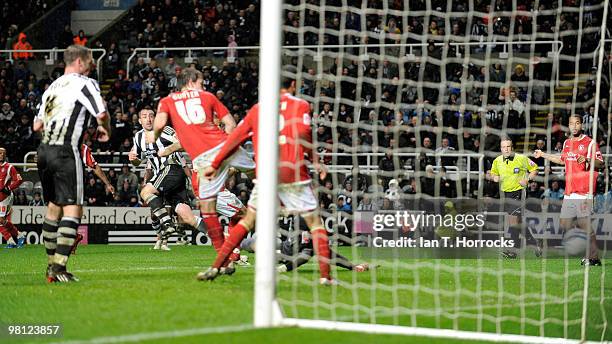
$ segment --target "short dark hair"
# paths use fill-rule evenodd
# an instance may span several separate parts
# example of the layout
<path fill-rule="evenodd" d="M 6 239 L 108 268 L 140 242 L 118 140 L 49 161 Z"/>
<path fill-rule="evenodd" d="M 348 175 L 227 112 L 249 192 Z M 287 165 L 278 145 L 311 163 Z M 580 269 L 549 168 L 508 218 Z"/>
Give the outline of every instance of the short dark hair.
<path fill-rule="evenodd" d="M 573 116 L 573 118 L 577 118 L 581 124 L 583 123 L 583 119 L 582 116 L 581 116 L 577 114 L 574 114 L 569 117 L 570 120 Z"/>
<path fill-rule="evenodd" d="M 81 58 L 83 61 L 91 56 L 90 50 L 86 47 L 79 45 L 75 45 L 73 44 L 66 48 L 64 52 L 64 61 L 66 65 L 72 64 L 77 58 Z"/>
<path fill-rule="evenodd" d="M 288 89 L 293 86 L 296 80 L 294 78 L 284 77 L 281 80 L 281 88 Z"/>

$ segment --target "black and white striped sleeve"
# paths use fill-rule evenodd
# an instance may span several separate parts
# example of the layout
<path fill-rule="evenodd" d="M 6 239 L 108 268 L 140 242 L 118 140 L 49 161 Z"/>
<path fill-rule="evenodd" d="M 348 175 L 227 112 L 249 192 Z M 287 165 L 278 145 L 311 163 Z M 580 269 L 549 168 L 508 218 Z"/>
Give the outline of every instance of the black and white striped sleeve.
<path fill-rule="evenodd" d="M 37 114 L 35 118 L 37 120 L 43 121 L 45 113 L 45 109 L 46 109 L 45 105 L 45 101 L 47 97 L 43 94 L 43 97 L 40 104 L 38 104 L 38 110 Z"/>
<path fill-rule="evenodd" d="M 133 142 L 133 146 L 131 150 L 135 152 L 140 158 L 142 150 L 142 149 L 140 145 L 140 137 L 141 133 L 139 131 L 134 137 Z"/>
<path fill-rule="evenodd" d="M 160 137 L 160 139 L 164 147 L 166 147 L 178 141 L 176 134 L 173 128 L 166 126 L 164 128 Z"/>
<path fill-rule="evenodd" d="M 104 103 L 102 98 L 100 94 L 100 90 L 97 82 L 92 79 L 88 79 L 84 84 L 81 90 L 81 94 L 79 96 L 79 100 L 83 106 L 87 109 L 88 112 L 97 117 L 106 111 Z"/>

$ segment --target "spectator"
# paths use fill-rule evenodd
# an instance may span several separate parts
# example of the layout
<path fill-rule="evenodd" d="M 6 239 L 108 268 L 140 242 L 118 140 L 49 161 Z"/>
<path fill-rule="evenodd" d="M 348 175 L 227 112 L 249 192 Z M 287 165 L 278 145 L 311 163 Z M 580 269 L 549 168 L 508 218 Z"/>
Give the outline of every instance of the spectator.
<path fill-rule="evenodd" d="M 131 185 L 128 179 L 121 179 L 121 175 L 119 178 L 118 184 L 120 181 L 121 185 L 118 194 L 119 194 L 121 203 L 125 205 L 129 205 L 132 197 L 137 197 L 136 190 L 136 186 L 131 186 Z"/>
<path fill-rule="evenodd" d="M 357 211 L 377 211 L 380 209 L 379 205 L 375 202 L 373 202 L 369 194 L 364 194 L 364 195 L 359 203 L 358 208 L 357 206 Z"/>
<path fill-rule="evenodd" d="M 42 198 L 40 192 L 34 192 L 33 197 L 33 199 L 29 202 L 29 206 L 45 206 L 45 203 Z"/>
<path fill-rule="evenodd" d="M 21 190 L 18 189 L 16 192 L 16 196 L 13 204 L 15 205 L 26 206 L 29 204 L 25 191 Z"/>
<path fill-rule="evenodd" d="M 136 174 L 132 172 L 127 164 L 122 165 L 122 174 L 119 175 L 117 179 L 117 187 L 118 191 L 123 189 L 124 181 L 128 181 L 128 185 L 127 185 L 129 190 L 134 189 L 135 191 L 138 185 L 138 178 Z M 129 198 L 126 198 L 125 201 L 129 201 Z"/>
<path fill-rule="evenodd" d="M 58 47 L 61 48 L 66 48 L 72 44 L 73 44 L 73 39 L 74 35 L 71 29 L 70 25 L 64 25 L 64 30 L 61 34 L 58 40 Z"/>
<path fill-rule="evenodd" d="M 542 139 L 538 139 L 536 142 L 536 146 L 534 150 L 548 151 L 547 150 L 545 145 L 545 141 Z M 531 157 L 532 161 L 539 167 L 541 167 L 545 166 L 545 160 L 543 157 L 537 158 L 535 158 Z"/>
<path fill-rule="evenodd" d="M 427 165 L 425 168 L 425 176 L 420 177 L 421 187 L 421 193 L 424 194 L 431 196 L 435 196 L 435 175 L 434 170 L 432 165 Z"/>
<path fill-rule="evenodd" d="M 483 190 L 483 196 L 486 197 L 495 198 L 499 198 L 499 184 L 494 181 L 490 170 L 487 170 L 485 174 L 485 180 Z"/>
<path fill-rule="evenodd" d="M 27 37 L 25 33 L 21 32 L 18 37 L 18 41 L 13 45 L 12 49 L 15 50 L 33 50 L 33 48 L 31 44 L 27 41 Z M 26 52 L 14 52 L 13 54 L 13 58 L 16 59 L 28 59 L 33 58 L 34 54 L 31 52 L 24 51 Z"/>
<path fill-rule="evenodd" d="M 104 188 L 98 183 L 97 183 L 95 178 L 92 176 L 88 179 L 88 183 L 85 189 L 85 197 L 87 201 L 87 206 L 105 206 L 104 197 L 105 199 Z"/>
<path fill-rule="evenodd" d="M 11 105 L 8 103 L 3 103 L 1 108 L 0 109 L 0 125 L 8 125 L 15 117 L 15 112 L 11 110 Z"/>
<path fill-rule="evenodd" d="M 88 41 L 88 40 L 83 30 L 79 30 L 78 34 L 73 38 L 73 44 L 77 45 L 86 46 Z"/>
<path fill-rule="evenodd" d="M 453 198 L 457 197 L 456 182 L 450 178 L 447 174 L 446 168 L 441 166 L 438 175 L 440 179 L 440 190 L 439 195 L 440 197 Z"/>
<path fill-rule="evenodd" d="M 544 190 L 539 186 L 538 182 L 534 181 L 531 181 L 527 190 L 527 196 L 528 198 L 541 199 L 543 196 Z"/>
<path fill-rule="evenodd" d="M 550 188 L 546 190 L 542 196 L 543 201 L 542 204 L 542 211 L 555 212 L 559 212 L 561 208 L 561 203 L 564 197 L 564 190 L 561 186 L 559 180 L 553 180 L 551 183 Z"/>

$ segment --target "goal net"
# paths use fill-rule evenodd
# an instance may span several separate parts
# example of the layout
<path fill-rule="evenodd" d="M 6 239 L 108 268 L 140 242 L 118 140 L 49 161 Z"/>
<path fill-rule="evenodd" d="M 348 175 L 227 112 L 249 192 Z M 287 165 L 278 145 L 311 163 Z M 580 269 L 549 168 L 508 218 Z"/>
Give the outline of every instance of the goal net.
<path fill-rule="evenodd" d="M 612 240 L 612 194 L 609 189 L 608 149 L 610 142 L 609 42 L 602 45 L 602 32 L 606 32 L 607 1 L 540 1 L 286 0 L 283 5 L 282 76 L 297 79 L 297 96 L 312 103 L 314 145 L 329 170 L 328 178 L 315 181 L 319 204 L 332 249 L 332 274 L 339 283 L 328 287 L 319 286 L 317 258 L 288 272 L 276 273 L 275 307 L 279 310 L 275 324 L 322 328 L 517 342 L 568 342 L 584 340 L 598 341 L 612 339 L 607 320 L 610 315 L 610 274 L 605 262 L 607 240 Z M 583 250 L 569 257 L 559 219 L 566 172 L 564 166 L 533 156 L 535 149 L 560 156 L 572 113 L 581 115 L 584 133 L 600 144 L 606 165 L 590 173 L 597 181 L 591 220 L 604 266 L 580 266 Z M 502 192 L 491 171 L 494 159 L 501 155 L 502 138 L 512 139 L 514 152 L 528 157 L 539 166 L 537 177 L 528 183 L 517 205 Z M 277 237 L 293 251 L 282 251 L 279 259 L 295 263 L 304 256 L 301 246 L 309 240 L 300 217 L 284 221 Z M 515 247 L 507 251 L 504 243 L 514 238 L 511 215 L 518 208 L 522 234 Z M 518 162 L 515 156 L 501 161 L 506 165 Z M 542 248 L 542 257 L 536 257 L 537 246 Z"/>

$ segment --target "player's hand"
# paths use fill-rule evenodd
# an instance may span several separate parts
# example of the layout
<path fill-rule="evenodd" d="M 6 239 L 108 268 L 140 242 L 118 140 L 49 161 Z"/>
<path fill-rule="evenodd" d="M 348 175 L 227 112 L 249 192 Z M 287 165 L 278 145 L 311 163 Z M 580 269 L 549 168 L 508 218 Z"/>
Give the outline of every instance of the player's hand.
<path fill-rule="evenodd" d="M 107 184 L 109 185 L 106 185 L 106 191 L 112 195 L 114 198 L 115 194 L 115 189 L 111 184 Z"/>
<path fill-rule="evenodd" d="M 535 150 L 533 156 L 536 158 L 540 158 L 542 157 L 544 153 L 540 150 Z"/>
<path fill-rule="evenodd" d="M 215 177 L 218 171 L 218 170 L 211 166 L 209 166 L 205 168 L 202 174 L 202 177 L 207 179 L 211 179 Z"/>
<path fill-rule="evenodd" d="M 526 187 L 528 184 L 528 180 L 526 179 L 521 179 L 519 182 L 520 185 L 524 187 Z"/>
<path fill-rule="evenodd" d="M 99 142 L 100 142 L 104 143 L 109 141 L 110 137 L 110 136 L 106 129 L 102 126 L 98 126 L 97 129 L 98 133 L 99 133 L 97 138 Z"/>
<path fill-rule="evenodd" d="M 315 170 L 318 174 L 320 179 L 323 180 L 326 178 L 327 174 L 327 169 L 325 165 L 319 163 L 319 162 L 315 162 L 314 161 L 313 166 Z"/>
<path fill-rule="evenodd" d="M 139 160 L 139 157 L 135 150 L 130 150 L 130 152 L 128 154 L 128 159 L 130 162 L 133 161 Z"/>

